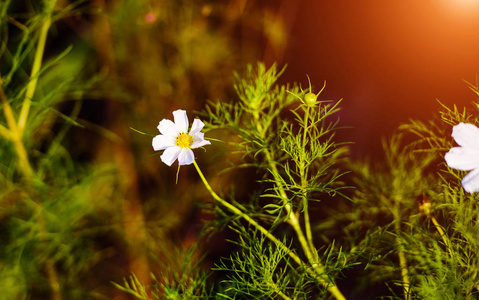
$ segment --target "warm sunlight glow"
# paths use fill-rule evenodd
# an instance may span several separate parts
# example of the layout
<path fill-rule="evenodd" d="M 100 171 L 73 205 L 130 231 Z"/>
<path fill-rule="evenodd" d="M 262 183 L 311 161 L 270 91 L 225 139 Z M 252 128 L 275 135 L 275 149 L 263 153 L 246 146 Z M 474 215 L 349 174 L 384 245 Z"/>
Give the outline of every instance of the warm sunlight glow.
<path fill-rule="evenodd" d="M 457 0 L 452 2 L 456 2 L 459 5 L 477 5 L 478 1 L 476 0 Z"/>
<path fill-rule="evenodd" d="M 479 9 L 479 0 L 446 0 L 444 4 L 445 4 L 446 8 L 450 10 L 453 12 L 462 14 L 466 15 L 471 14 L 476 14 Z"/>

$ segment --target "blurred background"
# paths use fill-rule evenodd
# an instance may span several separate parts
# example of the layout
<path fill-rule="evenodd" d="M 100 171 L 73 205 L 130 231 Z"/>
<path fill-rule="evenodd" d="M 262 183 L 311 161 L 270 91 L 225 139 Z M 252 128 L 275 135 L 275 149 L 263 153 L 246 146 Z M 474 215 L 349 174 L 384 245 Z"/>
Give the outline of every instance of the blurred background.
<path fill-rule="evenodd" d="M 279 83 L 301 83 L 304 89 L 308 86 L 306 74 L 310 77 L 316 92 L 327 82 L 320 100 L 343 98 L 340 124 L 351 127 L 340 132 L 339 139 L 353 142 L 350 155 L 354 158 L 376 157 L 381 151 L 381 138 L 390 136 L 400 124 L 411 118 L 429 120 L 440 107 L 436 99 L 447 105 L 466 106 L 477 99 L 465 81 L 476 84 L 479 61 L 479 1 L 468 0 L 402 1 L 320 1 L 316 0 L 282 1 L 97 0 L 81 1 L 57 0 L 55 11 L 66 11 L 50 28 L 44 58 L 45 62 L 53 59 L 68 47 L 73 47 L 56 69 L 40 78 L 36 97 L 41 97 L 50 88 L 73 76 L 74 84 L 55 107 L 66 115 L 73 115 L 81 126 L 73 126 L 62 143 L 68 151 L 75 168 L 89 174 L 100 168 L 109 168 L 106 176 L 104 172 L 87 187 L 88 212 L 79 217 L 83 221 L 69 234 L 89 242 L 88 250 L 96 255 L 77 272 L 62 278 L 64 289 L 80 285 L 94 298 L 129 299 L 111 284 L 134 272 L 144 282 L 150 281 L 149 272 L 161 269 L 151 254 L 170 268 L 189 257 L 184 250 L 197 242 L 203 219 L 213 217 L 203 213 L 203 203 L 210 200 L 192 168 L 183 167 L 175 185 L 176 167 L 169 168 L 153 153 L 150 137 L 133 132 L 130 127 L 155 135 L 158 122 L 164 118 L 172 118 L 172 110 L 187 109 L 191 121 L 209 100 L 234 101 L 233 74 L 258 61 L 288 66 Z M 226 189 L 232 179 L 227 176 L 214 177 L 225 166 L 218 157 L 225 149 L 219 144 L 197 154 L 199 162 L 214 187 Z M 41 1 L 12 1 L 7 7 L 12 48 L 19 32 L 12 20 L 23 22 L 43 11 Z M 23 281 L 32 295 L 50 295 L 39 280 L 24 275 Z M 211 258 L 227 253 L 227 247 L 210 247 L 224 238 L 220 236 L 212 239 L 203 247 Z M 235 180 L 237 195 L 247 194 L 247 181 Z M 44 127 L 51 136 L 58 134 L 60 126 L 54 123 Z M 83 299 L 80 292 L 64 299 Z M 223 133 L 211 132 L 211 137 L 221 139 Z M 56 261 L 60 274 L 65 267 Z"/>

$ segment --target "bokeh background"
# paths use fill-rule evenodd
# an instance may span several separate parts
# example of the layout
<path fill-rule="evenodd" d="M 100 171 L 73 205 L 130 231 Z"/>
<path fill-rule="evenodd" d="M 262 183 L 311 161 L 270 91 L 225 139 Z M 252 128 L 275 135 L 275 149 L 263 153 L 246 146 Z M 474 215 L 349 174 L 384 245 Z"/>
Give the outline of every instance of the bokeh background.
<path fill-rule="evenodd" d="M 127 295 L 112 286 L 111 281 L 119 282 L 133 271 L 144 283 L 150 281 L 149 273 L 161 271 L 161 262 L 170 268 L 190 257 L 184 250 L 198 242 L 203 220 L 214 217 L 204 212 L 204 203 L 211 201 L 192 168 L 183 167 L 175 184 L 176 169 L 165 166 L 151 148 L 151 138 L 133 131 L 130 127 L 151 134 L 157 134 L 157 123 L 177 109 L 186 109 L 191 119 L 203 110 L 207 101 L 234 101 L 233 74 L 259 62 L 288 66 L 279 83 L 300 83 L 306 88 L 308 74 L 317 92 L 326 80 L 326 87 L 320 99 L 342 100 L 341 124 L 350 128 L 339 132 L 338 139 L 352 142 L 350 156 L 355 159 L 378 156 L 381 151 L 381 138 L 391 136 L 398 126 L 411 118 L 429 120 L 440 107 L 437 99 L 447 105 L 467 106 L 477 98 L 465 81 L 476 84 L 479 61 L 479 1 L 468 0 L 404 1 L 321 1 L 317 0 L 281 1 L 98 0 L 82 1 L 57 0 L 56 11 L 69 10 L 51 28 L 43 61 L 51 60 L 68 47 L 72 49 L 51 77 L 39 78 L 40 91 L 74 76 L 76 85 L 56 107 L 67 115 L 73 115 L 83 127 L 72 127 L 63 142 L 78 170 L 109 168 L 108 176 L 99 176 L 88 190 L 91 206 L 79 223 L 78 238 L 93 241 L 88 247 L 95 259 L 74 274 L 64 275 L 65 291 L 70 286 L 81 286 L 96 298 L 128 299 Z M 214 176 L 232 160 L 222 145 L 213 143 L 206 151 L 197 153 L 199 162 L 213 186 L 226 192 L 233 181 L 228 175 Z M 11 1 L 8 9 L 10 17 L 21 21 L 42 11 L 41 1 Z M 206 264 L 227 253 L 229 247 L 220 232 L 205 243 Z M 38 300 L 51 294 L 39 280 L 29 278 L 26 284 Z M 236 198 L 247 197 L 249 180 L 235 175 Z M 54 122 L 47 124 L 46 134 L 56 135 L 59 131 Z M 211 138 L 228 138 L 220 132 L 209 132 Z M 11 36 L 19 33 L 10 24 Z"/>

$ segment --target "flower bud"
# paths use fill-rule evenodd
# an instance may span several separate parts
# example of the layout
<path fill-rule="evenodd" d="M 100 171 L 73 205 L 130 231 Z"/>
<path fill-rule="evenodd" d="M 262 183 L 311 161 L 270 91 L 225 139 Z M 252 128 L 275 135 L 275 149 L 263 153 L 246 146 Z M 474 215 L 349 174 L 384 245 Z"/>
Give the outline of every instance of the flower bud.
<path fill-rule="evenodd" d="M 304 102 L 306 105 L 311 107 L 316 105 L 317 103 L 317 95 L 311 92 L 306 94 L 305 94 L 304 98 Z"/>
<path fill-rule="evenodd" d="M 422 197 L 418 197 L 417 201 L 418 205 L 419 212 L 423 214 L 424 215 L 429 216 L 431 212 L 432 205 L 431 202 L 428 197 L 423 195 Z"/>

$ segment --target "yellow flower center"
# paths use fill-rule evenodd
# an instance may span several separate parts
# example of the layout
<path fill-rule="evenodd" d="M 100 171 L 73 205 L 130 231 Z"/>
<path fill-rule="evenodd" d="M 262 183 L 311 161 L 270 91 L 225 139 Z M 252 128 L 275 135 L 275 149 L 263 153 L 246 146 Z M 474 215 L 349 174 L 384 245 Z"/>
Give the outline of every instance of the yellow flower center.
<path fill-rule="evenodd" d="M 192 145 L 193 141 L 193 138 L 189 135 L 187 133 L 183 133 L 183 131 L 176 139 L 176 145 L 181 147 L 184 148 L 188 148 Z"/>

